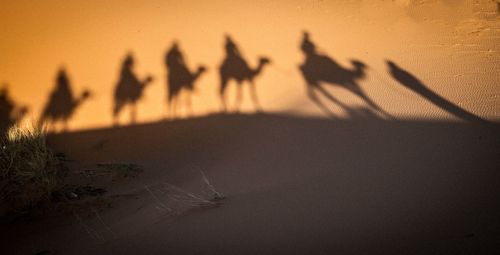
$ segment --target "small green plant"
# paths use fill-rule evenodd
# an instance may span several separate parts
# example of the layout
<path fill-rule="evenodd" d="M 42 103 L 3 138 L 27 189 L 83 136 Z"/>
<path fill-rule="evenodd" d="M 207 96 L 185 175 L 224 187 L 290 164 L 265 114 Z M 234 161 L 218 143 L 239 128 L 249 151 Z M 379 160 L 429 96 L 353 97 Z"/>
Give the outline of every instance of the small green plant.
<path fill-rule="evenodd" d="M 0 198 L 11 210 L 18 211 L 22 211 L 31 208 L 44 201 L 49 201 L 55 193 L 61 188 L 62 184 L 63 166 L 60 159 L 55 155 L 47 145 L 46 140 L 46 134 L 42 128 L 36 127 L 29 125 L 22 127 L 16 125 L 10 128 L 2 137 L 0 141 Z"/>

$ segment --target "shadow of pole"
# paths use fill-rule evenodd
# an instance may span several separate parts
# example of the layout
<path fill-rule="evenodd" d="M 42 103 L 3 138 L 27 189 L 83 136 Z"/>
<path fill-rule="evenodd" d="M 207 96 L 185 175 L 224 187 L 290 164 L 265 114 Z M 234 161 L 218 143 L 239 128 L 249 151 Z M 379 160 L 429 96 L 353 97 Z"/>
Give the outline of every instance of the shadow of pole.
<path fill-rule="evenodd" d="M 492 123 L 462 108 L 431 90 L 417 78 L 409 72 L 400 67 L 392 61 L 386 60 L 391 76 L 402 85 L 423 97 L 436 106 L 461 119 L 466 121 L 482 123 Z"/>

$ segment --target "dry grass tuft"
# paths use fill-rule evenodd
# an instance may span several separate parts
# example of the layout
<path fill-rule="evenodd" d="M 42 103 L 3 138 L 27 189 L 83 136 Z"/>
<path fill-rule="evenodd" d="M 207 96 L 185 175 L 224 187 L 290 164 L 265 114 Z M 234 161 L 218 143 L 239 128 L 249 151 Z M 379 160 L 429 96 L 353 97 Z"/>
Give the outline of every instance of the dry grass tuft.
<path fill-rule="evenodd" d="M 23 127 L 15 126 L 10 128 L 0 141 L 0 201 L 5 204 L 0 206 L 7 207 L 7 211 L 12 210 L 20 212 L 30 209 L 45 201 L 50 201 L 52 197 L 62 186 L 63 166 L 60 159 L 55 155 L 47 145 L 46 140 L 46 134 L 43 129 L 32 125 L 27 125 Z"/>

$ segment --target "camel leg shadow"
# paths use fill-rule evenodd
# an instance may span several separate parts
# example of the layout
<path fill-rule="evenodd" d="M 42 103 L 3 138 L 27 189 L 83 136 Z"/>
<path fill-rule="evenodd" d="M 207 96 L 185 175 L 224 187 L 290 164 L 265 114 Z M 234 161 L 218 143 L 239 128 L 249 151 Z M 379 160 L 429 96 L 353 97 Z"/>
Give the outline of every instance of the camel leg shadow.
<path fill-rule="evenodd" d="M 238 83 L 237 88 L 236 100 L 235 105 L 235 110 L 233 110 L 237 113 L 239 113 L 241 106 L 243 98 L 243 91 L 242 84 Z"/>
<path fill-rule="evenodd" d="M 369 97 L 355 84 L 351 84 L 350 86 L 346 86 L 346 90 L 347 89 L 354 94 L 359 97 L 366 103 L 375 110 L 379 113 L 383 115 L 385 117 L 389 119 L 395 119 L 393 116 L 384 110 L 376 103 Z"/>
<path fill-rule="evenodd" d="M 257 112 L 262 112 L 262 108 L 259 102 L 257 95 L 255 84 L 254 82 L 250 82 L 250 95 Z"/>
<path fill-rule="evenodd" d="M 323 104 L 316 94 L 315 92 L 315 88 L 318 88 L 318 90 L 323 91 L 319 86 L 311 87 L 313 86 L 308 86 L 308 95 L 311 100 L 328 116 L 332 118 L 336 118 L 336 116 L 327 106 Z"/>
<path fill-rule="evenodd" d="M 228 109 L 227 110 L 226 93 L 225 94 L 228 80 L 223 78 L 222 77 L 221 81 L 219 93 L 221 104 L 221 112 L 223 113 L 227 113 Z"/>

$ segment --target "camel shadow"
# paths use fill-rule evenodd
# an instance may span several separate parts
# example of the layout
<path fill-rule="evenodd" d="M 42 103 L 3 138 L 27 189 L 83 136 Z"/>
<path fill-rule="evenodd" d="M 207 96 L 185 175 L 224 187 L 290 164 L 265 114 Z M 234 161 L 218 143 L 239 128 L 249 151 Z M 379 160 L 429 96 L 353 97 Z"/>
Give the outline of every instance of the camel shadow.
<path fill-rule="evenodd" d="M 61 68 L 56 75 L 55 83 L 55 87 L 52 91 L 39 119 L 39 125 L 43 125 L 47 124 L 49 130 L 54 130 L 60 122 L 63 131 L 68 131 L 68 120 L 72 117 L 79 106 L 91 96 L 91 92 L 86 89 L 77 97 L 75 96 L 71 87 L 71 83 L 65 68 Z"/>
<path fill-rule="evenodd" d="M 143 80 L 140 80 L 134 72 L 134 67 L 135 61 L 133 55 L 130 53 L 126 55 L 126 56 L 122 63 L 120 72 L 120 76 L 117 83 L 114 91 L 113 122 L 115 126 L 119 124 L 119 115 L 126 106 L 130 106 L 130 120 L 131 124 L 136 123 L 137 117 L 137 107 L 136 105 L 143 95 L 144 89 L 153 81 L 153 77 L 149 75 Z"/>
<path fill-rule="evenodd" d="M 350 60 L 353 68 L 349 69 L 341 66 L 333 59 L 325 54 L 319 53 L 315 44 L 310 39 L 309 32 L 304 32 L 300 49 L 305 55 L 305 61 L 299 68 L 303 77 L 307 83 L 308 95 L 310 99 L 329 115 L 333 116 L 332 112 L 327 106 L 322 103 L 316 93 L 317 90 L 326 98 L 346 111 L 351 112 L 351 108 L 332 95 L 323 87 L 323 83 L 342 87 L 359 97 L 372 109 L 385 117 L 392 119 L 393 117 L 379 106 L 370 98 L 366 94 L 359 85 L 358 81 L 364 79 L 366 74 L 367 65 L 358 60 Z"/>
<path fill-rule="evenodd" d="M 405 70 L 393 62 L 393 61 L 387 60 L 386 61 L 387 66 L 392 77 L 402 85 L 423 97 L 436 106 L 461 119 L 466 121 L 484 123 L 491 123 L 486 120 L 469 112 L 431 90 L 421 81 L 409 72 Z"/>
<path fill-rule="evenodd" d="M 261 108 L 257 95 L 254 80 L 262 71 L 264 66 L 272 61 L 266 57 L 259 57 L 259 64 L 254 68 L 250 67 L 248 63 L 242 55 L 238 47 L 231 37 L 226 35 L 225 50 L 226 55 L 222 63 L 219 68 L 220 80 L 220 88 L 219 92 L 221 99 L 223 113 L 224 112 L 228 111 L 225 94 L 227 88 L 231 80 L 235 80 L 237 84 L 236 106 L 235 108 L 238 112 L 243 98 L 242 86 L 244 81 L 248 81 L 250 88 L 250 96 L 255 107 L 259 112 Z"/>
<path fill-rule="evenodd" d="M 179 98 L 182 91 L 187 92 L 185 100 L 185 104 L 188 115 L 192 115 L 191 96 L 195 89 L 194 84 L 201 75 L 206 71 L 206 67 L 202 65 L 199 65 L 196 71 L 192 72 L 188 67 L 185 60 L 184 55 L 179 48 L 178 43 L 174 42 L 170 49 L 168 51 L 165 56 L 165 63 L 167 71 L 167 88 L 168 94 L 167 99 L 169 116 L 175 119 Z"/>
<path fill-rule="evenodd" d="M 22 119 L 28 111 L 28 108 L 25 106 L 17 106 L 15 102 L 11 99 L 9 94 L 8 85 L 5 84 L 0 90 L 0 135 L 4 135 L 9 128 L 14 125 Z"/>

